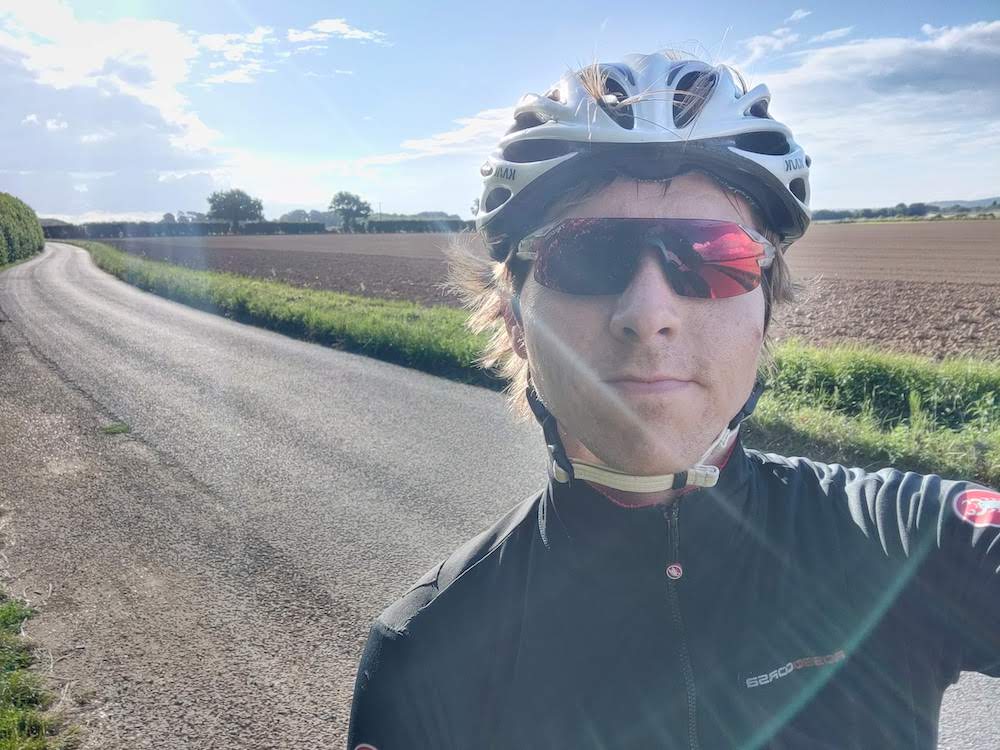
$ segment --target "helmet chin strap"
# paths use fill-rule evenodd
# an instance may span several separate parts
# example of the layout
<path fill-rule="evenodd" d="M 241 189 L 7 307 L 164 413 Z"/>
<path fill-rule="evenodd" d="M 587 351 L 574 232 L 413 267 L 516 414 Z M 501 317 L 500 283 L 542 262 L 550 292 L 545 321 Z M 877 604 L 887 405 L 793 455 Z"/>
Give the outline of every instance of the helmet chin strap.
<path fill-rule="evenodd" d="M 747 401 L 739 412 L 720 433 L 696 464 L 687 470 L 671 474 L 649 476 L 633 475 L 611 468 L 571 459 L 566 454 L 559 435 L 555 418 L 540 401 L 533 387 L 529 384 L 527 396 L 531 409 L 542 428 L 551 461 L 550 472 L 553 478 L 560 483 L 569 483 L 576 479 L 591 481 L 616 490 L 639 493 L 656 492 L 693 486 L 698 487 L 714 487 L 719 479 L 719 468 L 706 463 L 712 454 L 727 443 L 740 426 L 752 413 L 763 390 L 763 384 L 757 380 Z"/>

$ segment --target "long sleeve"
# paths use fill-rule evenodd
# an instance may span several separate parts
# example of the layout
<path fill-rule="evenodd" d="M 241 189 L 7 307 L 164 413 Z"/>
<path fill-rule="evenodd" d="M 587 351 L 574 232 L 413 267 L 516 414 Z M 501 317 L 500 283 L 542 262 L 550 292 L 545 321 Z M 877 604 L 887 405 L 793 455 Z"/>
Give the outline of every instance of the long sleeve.
<path fill-rule="evenodd" d="M 405 635 L 388 627 L 379 619 L 370 628 L 369 637 L 359 665 L 355 686 L 348 737 L 348 750 L 416 750 L 422 748 L 447 748 L 452 744 L 442 731 L 442 716 L 435 704 L 435 692 L 425 672 L 417 664 L 413 645 Z"/>
<path fill-rule="evenodd" d="M 919 560 L 919 582 L 926 607 L 935 609 L 936 620 L 942 624 L 940 636 L 948 639 L 948 650 L 958 655 L 957 662 L 961 669 L 1000 677 L 1000 493 L 971 483 L 944 480 L 936 476 L 885 470 L 848 484 L 847 489 L 855 521 L 872 538 L 878 540 L 890 558 L 900 553 L 908 558 Z"/>

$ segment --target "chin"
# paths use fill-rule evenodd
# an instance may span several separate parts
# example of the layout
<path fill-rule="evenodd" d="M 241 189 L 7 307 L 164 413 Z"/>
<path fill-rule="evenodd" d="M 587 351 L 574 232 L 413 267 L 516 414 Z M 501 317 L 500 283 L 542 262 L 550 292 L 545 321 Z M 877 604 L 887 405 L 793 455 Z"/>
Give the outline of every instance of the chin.
<path fill-rule="evenodd" d="M 602 458 L 603 462 L 612 467 L 630 474 L 642 476 L 651 476 L 676 473 L 688 469 L 696 463 L 703 452 L 664 450 L 664 446 L 637 447 L 625 454 L 617 447 L 606 452 L 607 459 Z M 628 445 L 628 441 L 622 441 L 616 445 Z M 633 440 L 632 445 L 637 445 Z"/>

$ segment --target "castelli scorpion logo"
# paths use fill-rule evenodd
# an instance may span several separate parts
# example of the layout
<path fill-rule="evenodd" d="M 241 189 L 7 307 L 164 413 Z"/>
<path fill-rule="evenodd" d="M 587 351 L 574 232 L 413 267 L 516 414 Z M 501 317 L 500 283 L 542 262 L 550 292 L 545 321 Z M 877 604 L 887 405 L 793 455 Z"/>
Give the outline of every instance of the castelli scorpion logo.
<path fill-rule="evenodd" d="M 1000 527 L 1000 493 L 979 489 L 962 491 L 955 498 L 953 502 L 953 508 L 956 514 L 964 521 L 976 527 Z"/>

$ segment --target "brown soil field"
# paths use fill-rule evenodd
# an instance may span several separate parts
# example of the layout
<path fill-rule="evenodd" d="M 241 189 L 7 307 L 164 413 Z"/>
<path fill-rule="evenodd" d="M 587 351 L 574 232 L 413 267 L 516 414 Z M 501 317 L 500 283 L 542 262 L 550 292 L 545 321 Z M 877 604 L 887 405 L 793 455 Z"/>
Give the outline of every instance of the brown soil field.
<path fill-rule="evenodd" d="M 794 336 L 819 343 L 858 342 L 935 357 L 964 354 L 1000 359 L 1000 220 L 855 224 L 817 224 L 788 252 L 789 263 L 801 286 L 797 302 L 775 311 L 775 338 Z M 131 253 L 187 266 L 287 281 L 298 285 L 429 304 L 459 305 L 455 298 L 441 289 L 446 267 L 441 250 L 454 236 L 438 234 L 342 235 L 130 239 L 111 242 Z"/>

